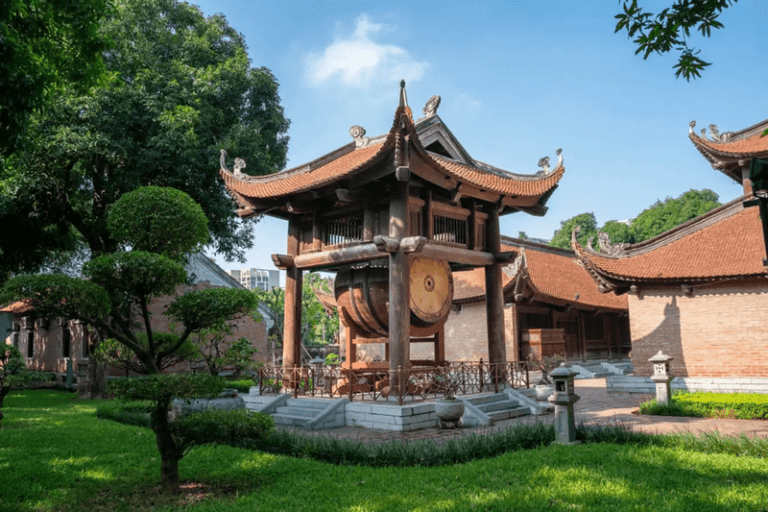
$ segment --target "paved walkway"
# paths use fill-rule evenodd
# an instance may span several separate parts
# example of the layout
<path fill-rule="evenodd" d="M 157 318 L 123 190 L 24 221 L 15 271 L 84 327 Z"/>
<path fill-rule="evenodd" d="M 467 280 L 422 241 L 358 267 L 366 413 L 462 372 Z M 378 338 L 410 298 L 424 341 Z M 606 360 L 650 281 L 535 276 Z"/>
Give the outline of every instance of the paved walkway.
<path fill-rule="evenodd" d="M 682 432 L 700 433 L 715 432 L 730 436 L 746 435 L 768 438 L 768 421 L 758 420 L 740 420 L 651 416 L 642 416 L 632 412 L 637 411 L 639 404 L 654 397 L 644 394 L 610 393 L 606 391 L 604 379 L 575 380 L 575 390 L 580 399 L 574 406 L 577 424 L 621 424 L 629 427 L 635 431 L 664 434 Z M 475 434 L 482 434 L 496 430 L 502 430 L 514 424 L 525 424 L 539 422 L 552 423 L 555 416 L 551 413 L 543 416 L 526 416 L 509 420 L 500 421 L 491 427 L 465 428 L 454 430 L 442 430 L 437 427 L 409 432 L 394 432 L 353 427 L 344 427 L 313 432 L 311 434 L 358 440 L 367 443 L 378 443 L 390 441 L 404 441 L 433 440 L 439 443 L 448 439 Z"/>

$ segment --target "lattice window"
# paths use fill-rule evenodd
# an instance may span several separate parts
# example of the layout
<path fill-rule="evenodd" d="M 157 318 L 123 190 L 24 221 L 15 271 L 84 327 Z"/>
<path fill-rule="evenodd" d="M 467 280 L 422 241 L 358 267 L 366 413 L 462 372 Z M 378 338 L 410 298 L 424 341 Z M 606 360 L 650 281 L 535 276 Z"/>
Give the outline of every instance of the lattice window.
<path fill-rule="evenodd" d="M 325 230 L 324 245 L 335 245 L 361 241 L 363 236 L 363 224 L 361 216 L 352 216 L 329 220 L 325 224 Z"/>
<path fill-rule="evenodd" d="M 433 218 L 433 240 L 440 241 L 457 243 L 465 246 L 467 242 L 467 223 L 465 219 L 461 220 L 443 216 L 435 215 Z"/>

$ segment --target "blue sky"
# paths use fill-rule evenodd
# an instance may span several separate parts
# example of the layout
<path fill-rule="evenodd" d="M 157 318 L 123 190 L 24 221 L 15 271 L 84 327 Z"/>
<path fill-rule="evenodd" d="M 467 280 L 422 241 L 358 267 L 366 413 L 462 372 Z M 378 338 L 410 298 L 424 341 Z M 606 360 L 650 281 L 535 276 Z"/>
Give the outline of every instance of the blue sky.
<path fill-rule="evenodd" d="M 741 187 L 710 167 L 687 138 L 689 121 L 697 120 L 697 131 L 713 123 L 723 132 L 742 129 L 765 119 L 765 85 L 768 81 L 764 36 L 768 21 L 768 0 L 742 0 L 720 16 L 725 27 L 706 40 L 692 34 L 691 43 L 702 50 L 700 57 L 713 63 L 698 80 L 687 82 L 674 76 L 675 55 L 653 56 L 644 61 L 624 34 L 614 34 L 614 16 L 621 8 L 616 1 L 571 2 L 562 0 L 452 1 L 289 1 L 208 0 L 195 2 L 206 15 L 223 12 L 231 25 L 245 36 L 253 66 L 270 68 L 279 82 L 282 104 L 290 121 L 289 167 L 298 166 L 350 142 L 349 127 L 359 123 L 371 137 L 388 131 L 397 103 L 399 79 L 406 79 L 409 103 L 417 117 L 431 94 L 443 97 L 438 113 L 474 158 L 516 173 L 534 174 L 541 156 L 556 161 L 555 150 L 562 148 L 567 173 L 548 203 L 549 212 L 541 218 L 518 213 L 502 217 L 502 233 L 515 237 L 522 230 L 532 237 L 551 238 L 562 221 L 580 213 L 594 212 L 599 223 L 632 218 L 657 200 L 677 196 L 692 188 L 714 190 L 724 203 L 740 195 Z M 247 267 L 272 268 L 271 253 L 284 253 L 287 223 L 266 217 L 255 228 L 255 246 L 244 265 L 215 258 L 225 269 Z M 670 0 L 641 2 L 653 13 L 670 4 Z"/>

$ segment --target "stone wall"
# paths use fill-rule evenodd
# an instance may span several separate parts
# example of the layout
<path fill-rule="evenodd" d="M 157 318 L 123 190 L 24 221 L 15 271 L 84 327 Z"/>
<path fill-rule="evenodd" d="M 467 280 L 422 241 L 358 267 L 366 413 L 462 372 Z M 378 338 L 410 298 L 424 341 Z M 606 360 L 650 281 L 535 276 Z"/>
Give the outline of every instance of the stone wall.
<path fill-rule="evenodd" d="M 765 377 L 768 373 L 768 360 L 765 356 L 768 349 L 768 291 L 763 283 L 743 280 L 720 284 L 704 284 L 695 286 L 691 296 L 684 295 L 679 287 L 641 288 L 640 293 L 629 297 L 630 324 L 632 340 L 632 358 L 636 376 L 650 376 L 653 370 L 648 360 L 659 350 L 675 358 L 671 363 L 671 374 L 682 377 Z"/>

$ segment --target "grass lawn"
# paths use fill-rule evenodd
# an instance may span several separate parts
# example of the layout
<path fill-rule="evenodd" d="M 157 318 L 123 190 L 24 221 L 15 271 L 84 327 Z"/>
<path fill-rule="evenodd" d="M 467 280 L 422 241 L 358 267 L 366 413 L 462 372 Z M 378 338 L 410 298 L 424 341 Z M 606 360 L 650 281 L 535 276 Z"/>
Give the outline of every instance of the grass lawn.
<path fill-rule="evenodd" d="M 691 392 L 681 390 L 675 391 L 669 404 L 657 403 L 655 399 L 640 404 L 640 414 L 675 416 L 724 418 L 768 420 L 768 395 L 755 393 L 725 393 L 703 392 Z"/>
<path fill-rule="evenodd" d="M 336 465 L 221 446 L 196 447 L 180 464 L 181 479 L 190 483 L 180 497 L 168 498 L 158 494 L 159 462 L 152 431 L 95 418 L 95 402 L 74 400 L 70 394 L 52 391 L 27 391 L 10 394 L 5 401 L 5 418 L 0 425 L 0 511 L 131 511 L 135 510 L 250 511 L 538 511 L 592 510 L 628 511 L 768 511 L 768 460 L 755 457 L 691 452 L 679 449 L 609 443 L 546 447 L 507 453 L 497 457 L 459 465 L 438 467 L 380 468 Z"/>

